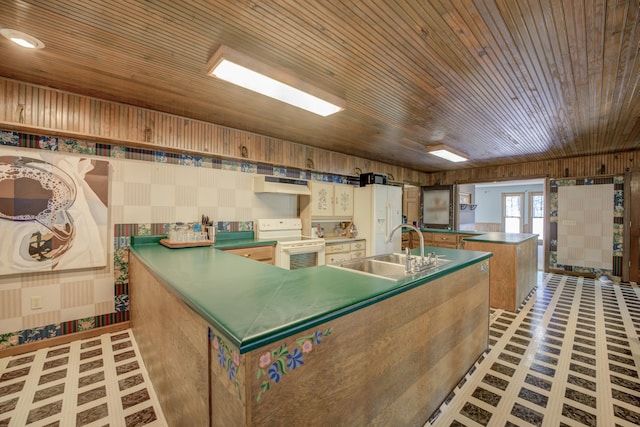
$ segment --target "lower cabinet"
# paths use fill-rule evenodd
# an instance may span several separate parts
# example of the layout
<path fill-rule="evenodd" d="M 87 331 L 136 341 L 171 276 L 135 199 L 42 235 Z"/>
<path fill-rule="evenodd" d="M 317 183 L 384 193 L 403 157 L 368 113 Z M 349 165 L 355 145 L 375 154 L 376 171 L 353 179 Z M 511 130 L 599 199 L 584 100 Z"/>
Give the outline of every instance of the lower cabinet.
<path fill-rule="evenodd" d="M 463 249 L 463 239 L 472 235 L 469 234 L 464 234 L 453 232 L 422 232 L 425 246 L 439 247 L 455 249 Z M 413 231 L 409 232 L 410 246 L 411 249 L 418 248 L 420 245 L 419 235 Z"/>
<path fill-rule="evenodd" d="M 230 249 L 224 249 L 225 252 L 228 252 L 264 263 L 273 265 L 275 256 L 275 245 L 262 245 L 260 246 L 253 246 Z"/>
<path fill-rule="evenodd" d="M 356 240 L 349 242 L 344 242 L 326 243 L 325 251 L 326 255 L 326 264 L 336 264 L 353 259 L 362 258 L 366 256 L 366 240 L 362 239 L 363 240 Z"/>

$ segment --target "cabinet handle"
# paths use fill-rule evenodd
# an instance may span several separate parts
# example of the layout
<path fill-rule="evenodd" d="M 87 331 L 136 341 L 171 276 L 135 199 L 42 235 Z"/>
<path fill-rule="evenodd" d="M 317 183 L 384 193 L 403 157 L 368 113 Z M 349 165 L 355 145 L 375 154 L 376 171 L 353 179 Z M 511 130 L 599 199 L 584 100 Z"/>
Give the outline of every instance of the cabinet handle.
<path fill-rule="evenodd" d="M 244 257 L 251 257 L 251 254 L 244 254 Z"/>

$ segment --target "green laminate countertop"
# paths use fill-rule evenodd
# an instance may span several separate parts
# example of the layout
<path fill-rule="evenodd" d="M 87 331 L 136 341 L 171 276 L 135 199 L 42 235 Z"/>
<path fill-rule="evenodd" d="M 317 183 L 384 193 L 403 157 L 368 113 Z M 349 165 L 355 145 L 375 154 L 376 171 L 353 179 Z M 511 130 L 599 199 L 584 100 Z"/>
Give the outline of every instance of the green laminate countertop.
<path fill-rule="evenodd" d="M 432 270 L 427 275 L 417 279 L 406 279 L 396 282 L 328 266 L 319 266 L 291 271 L 244 258 L 212 247 L 202 247 L 175 249 L 167 248 L 150 240 L 134 240 L 131 247 L 132 253 L 158 277 L 171 287 L 183 301 L 223 334 L 244 353 L 383 300 L 417 286 L 425 285 L 437 278 L 490 258 L 492 253 L 427 247 L 424 251 L 433 252 L 452 262 Z M 419 254 L 419 250 L 414 248 L 413 253 Z"/>
<path fill-rule="evenodd" d="M 467 237 L 463 239 L 464 241 L 483 242 L 488 243 L 507 244 L 511 244 L 515 245 L 520 244 L 530 239 L 536 238 L 537 240 L 538 234 L 515 233 L 493 232 L 488 232 L 480 235 L 471 237 Z"/>

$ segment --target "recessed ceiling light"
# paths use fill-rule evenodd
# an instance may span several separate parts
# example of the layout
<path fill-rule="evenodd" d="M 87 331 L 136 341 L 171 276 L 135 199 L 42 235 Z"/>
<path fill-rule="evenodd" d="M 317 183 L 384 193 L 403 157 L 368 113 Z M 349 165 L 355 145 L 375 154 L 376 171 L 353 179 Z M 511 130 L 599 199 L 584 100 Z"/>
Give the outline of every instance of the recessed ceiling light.
<path fill-rule="evenodd" d="M 44 43 L 38 39 L 30 35 L 20 31 L 7 28 L 0 29 L 0 34 L 6 38 L 19 45 L 26 48 L 35 49 L 41 49 L 45 47 Z"/>

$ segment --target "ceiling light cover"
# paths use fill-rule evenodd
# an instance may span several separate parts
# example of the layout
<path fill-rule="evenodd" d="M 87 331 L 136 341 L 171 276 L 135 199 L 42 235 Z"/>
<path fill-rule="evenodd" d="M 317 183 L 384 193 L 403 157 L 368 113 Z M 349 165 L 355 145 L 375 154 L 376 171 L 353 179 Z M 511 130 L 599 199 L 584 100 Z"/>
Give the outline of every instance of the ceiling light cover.
<path fill-rule="evenodd" d="M 439 145 L 427 146 L 427 152 L 431 154 L 447 160 L 453 162 L 463 162 L 469 160 L 463 154 L 456 151 L 448 147 L 444 144 L 437 144 Z"/>
<path fill-rule="evenodd" d="M 0 29 L 0 34 L 6 38 L 19 45 L 26 48 L 35 49 L 41 49 L 45 47 L 44 43 L 38 39 L 30 35 L 20 31 L 7 28 Z"/>
<path fill-rule="evenodd" d="M 233 50 L 225 46 L 221 46 L 209 61 L 208 74 L 256 92 L 295 106 L 325 117 L 345 109 L 346 101 L 313 86 L 301 80 L 297 77 L 286 71 L 261 63 L 250 57 Z"/>

